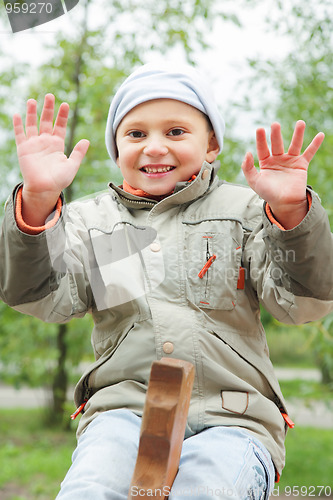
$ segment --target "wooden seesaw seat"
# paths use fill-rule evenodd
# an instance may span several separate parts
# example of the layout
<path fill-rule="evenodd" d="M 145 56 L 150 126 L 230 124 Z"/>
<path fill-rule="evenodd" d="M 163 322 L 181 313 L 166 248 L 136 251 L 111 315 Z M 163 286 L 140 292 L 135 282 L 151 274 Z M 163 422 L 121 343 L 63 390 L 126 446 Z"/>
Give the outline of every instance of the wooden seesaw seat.
<path fill-rule="evenodd" d="M 128 496 L 129 500 L 137 497 L 141 499 L 167 499 L 178 469 L 194 378 L 194 367 L 191 363 L 181 360 L 170 358 L 163 358 L 159 361 L 153 362 L 147 392 L 141 427 L 138 453 L 135 467 Z"/>

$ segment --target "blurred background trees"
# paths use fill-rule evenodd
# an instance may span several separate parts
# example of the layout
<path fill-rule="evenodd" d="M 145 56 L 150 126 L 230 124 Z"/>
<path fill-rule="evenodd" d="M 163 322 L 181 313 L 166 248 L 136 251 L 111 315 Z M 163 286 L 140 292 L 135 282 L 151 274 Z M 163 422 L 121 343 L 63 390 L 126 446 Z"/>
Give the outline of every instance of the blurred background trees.
<path fill-rule="evenodd" d="M 161 58 L 176 54 L 185 60 L 196 63 L 198 54 L 209 48 L 209 35 L 213 32 L 217 19 L 224 27 L 231 23 L 241 28 L 240 13 L 263 7 L 273 14 L 263 21 L 268 32 L 290 38 L 290 51 L 278 60 L 252 58 L 247 62 L 252 75 L 247 81 L 238 82 L 243 94 L 229 103 L 230 121 L 226 115 L 227 128 L 221 173 L 228 181 L 244 182 L 239 168 L 245 151 L 254 148 L 240 133 L 232 118 L 233 114 L 257 117 L 258 124 L 268 127 L 273 120 L 281 121 L 286 144 L 289 140 L 296 120 L 301 118 L 307 122 L 306 143 L 320 130 L 325 131 L 326 139 L 310 168 L 309 181 L 320 195 L 333 223 L 332 189 L 333 117 L 332 32 L 333 6 L 331 1 L 321 0 L 315 4 L 300 1 L 244 0 L 219 2 L 214 0 L 148 0 L 144 3 L 138 0 L 107 1 L 103 0 L 85 0 L 74 9 L 76 30 L 55 33 L 54 43 L 47 48 L 47 61 L 30 72 L 29 65 L 8 59 L 1 51 L 2 67 L 0 74 L 0 136 L 1 172 L 0 200 L 2 204 L 20 178 L 11 123 L 12 113 L 18 111 L 24 114 L 24 105 L 27 97 L 34 97 L 41 107 L 45 92 L 55 93 L 57 105 L 66 100 L 71 108 L 66 146 L 68 154 L 78 140 L 85 137 L 92 141 L 87 156 L 74 182 L 66 192 L 67 201 L 104 189 L 109 180 L 121 183 L 118 168 L 112 167 L 104 145 L 105 124 L 110 100 L 120 82 L 140 63 L 146 62 L 148 53 Z M 16 385 L 25 384 L 53 388 L 53 399 L 50 403 L 50 414 L 55 423 L 63 422 L 66 393 L 80 362 L 91 360 L 90 333 L 92 325 L 89 317 L 63 325 L 47 325 L 35 319 L 18 314 L 0 302 L 0 376 L 2 380 Z M 322 370 L 323 380 L 331 384 L 333 379 L 333 320 L 327 319 L 302 328 L 308 329 L 315 360 Z M 267 328 L 275 328 L 275 323 L 262 312 Z M 224 52 L 229 47 L 221 47 L 216 56 L 216 66 Z"/>

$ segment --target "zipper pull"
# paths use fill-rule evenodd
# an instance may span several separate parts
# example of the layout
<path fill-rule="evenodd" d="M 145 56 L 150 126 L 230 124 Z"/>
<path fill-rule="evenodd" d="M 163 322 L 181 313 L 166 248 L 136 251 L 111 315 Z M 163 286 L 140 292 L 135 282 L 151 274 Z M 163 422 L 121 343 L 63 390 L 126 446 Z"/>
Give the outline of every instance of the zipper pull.
<path fill-rule="evenodd" d="M 70 418 L 73 420 L 75 420 L 79 414 L 83 411 L 84 408 L 87 403 L 88 399 L 85 399 L 83 403 L 79 406 L 73 414 L 71 414 Z"/>
<path fill-rule="evenodd" d="M 289 416 L 285 411 L 282 404 L 281 403 L 280 399 L 276 396 L 274 400 L 274 402 L 277 406 L 279 409 L 282 416 L 289 428 L 294 428 L 295 424 L 291 419 Z"/>
<path fill-rule="evenodd" d="M 73 420 L 75 420 L 79 414 L 83 411 L 89 399 L 91 391 L 87 383 L 83 384 L 85 385 L 84 401 L 76 410 L 70 417 Z"/>
<path fill-rule="evenodd" d="M 205 275 L 209 268 L 216 259 L 216 255 L 215 254 L 210 257 L 201 270 L 198 274 L 198 277 L 201 278 Z"/>
<path fill-rule="evenodd" d="M 295 424 L 291 419 L 288 414 L 281 410 L 280 409 L 281 414 L 289 428 L 294 428 Z"/>

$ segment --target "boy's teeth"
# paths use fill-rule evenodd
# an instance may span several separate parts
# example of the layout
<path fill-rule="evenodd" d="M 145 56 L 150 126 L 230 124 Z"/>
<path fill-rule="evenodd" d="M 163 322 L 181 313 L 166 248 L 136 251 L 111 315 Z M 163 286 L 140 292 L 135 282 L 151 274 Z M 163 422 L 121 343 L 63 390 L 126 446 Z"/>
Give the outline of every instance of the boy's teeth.
<path fill-rule="evenodd" d="M 171 166 L 167 166 L 165 167 L 154 168 L 152 167 L 144 167 L 144 169 L 143 170 L 148 173 L 162 173 L 170 171 L 173 167 Z"/>

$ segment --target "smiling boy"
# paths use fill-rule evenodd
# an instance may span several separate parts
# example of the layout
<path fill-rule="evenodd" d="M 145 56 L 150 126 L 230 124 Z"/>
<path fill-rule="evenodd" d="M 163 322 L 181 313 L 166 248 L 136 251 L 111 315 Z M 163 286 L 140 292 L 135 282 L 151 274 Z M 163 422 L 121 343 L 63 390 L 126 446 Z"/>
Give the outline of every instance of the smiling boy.
<path fill-rule="evenodd" d="M 161 196 L 171 193 L 178 182 L 185 181 L 198 174 L 204 161 L 211 163 L 216 159 L 219 148 L 214 132 L 210 127 L 204 114 L 192 106 L 179 101 L 168 99 L 160 99 L 146 102 L 137 106 L 123 118 L 117 130 L 116 141 L 119 153 L 116 161 L 126 182 L 132 186 L 136 186 L 148 193 L 155 196 Z"/>
<path fill-rule="evenodd" d="M 96 362 L 85 371 L 75 390 L 75 401 L 82 414 L 78 430 L 78 445 L 58 499 L 126 499 L 135 463 L 142 415 L 151 362 L 165 355 L 193 362 L 196 373 L 179 470 L 169 499 L 188 498 L 188 491 L 201 500 L 210 498 L 267 499 L 285 462 L 284 442 L 287 425 L 292 425 L 269 356 L 260 316 L 260 303 L 282 323 L 300 323 L 318 319 L 333 310 L 333 245 L 327 216 L 315 192 L 307 186 L 307 167 L 325 138 L 320 132 L 301 155 L 305 123 L 298 121 L 287 153 L 284 149 L 279 123 L 271 125 L 271 152 L 263 129 L 257 130 L 257 148 L 260 170 L 256 170 L 251 152 L 246 154 L 242 167 L 250 188 L 218 180 L 216 159 L 223 146 L 224 123 L 206 81 L 190 68 L 181 70 L 147 64 L 132 74 L 119 89 L 111 102 L 106 129 L 106 149 L 125 177 L 122 186 L 109 185 L 109 190 L 93 198 L 65 205 L 61 191 L 71 183 L 88 148 L 88 140 L 78 142 L 68 160 L 63 153 L 69 105 L 62 103 L 53 127 L 54 96 L 46 95 L 38 132 L 35 100 L 28 100 L 25 132 L 20 116 L 14 116 L 14 128 L 23 182 L 8 200 L 0 243 L 0 258 L 7 264 L 0 269 L 0 297 L 14 308 L 47 321 L 62 322 L 91 313 L 94 320 L 92 341 Z"/>

